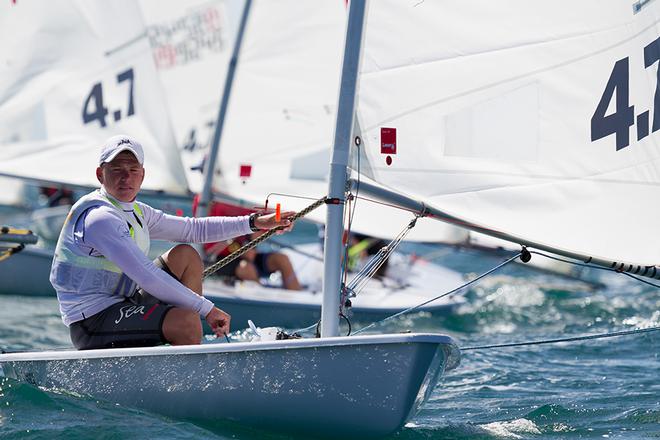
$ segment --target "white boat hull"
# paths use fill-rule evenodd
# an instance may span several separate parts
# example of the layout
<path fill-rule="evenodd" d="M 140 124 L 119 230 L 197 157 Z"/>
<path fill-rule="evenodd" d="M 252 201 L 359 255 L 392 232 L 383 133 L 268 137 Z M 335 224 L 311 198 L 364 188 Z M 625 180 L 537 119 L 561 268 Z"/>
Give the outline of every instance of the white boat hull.
<path fill-rule="evenodd" d="M 411 417 L 425 400 L 444 371 L 455 368 L 460 361 L 460 352 L 451 337 L 429 334 L 364 336 L 191 346 L 0 354 L 0 365 L 6 376 L 50 390 L 63 390 L 174 417 L 202 421 L 229 420 L 252 426 L 326 436 L 381 436 L 396 431 Z"/>

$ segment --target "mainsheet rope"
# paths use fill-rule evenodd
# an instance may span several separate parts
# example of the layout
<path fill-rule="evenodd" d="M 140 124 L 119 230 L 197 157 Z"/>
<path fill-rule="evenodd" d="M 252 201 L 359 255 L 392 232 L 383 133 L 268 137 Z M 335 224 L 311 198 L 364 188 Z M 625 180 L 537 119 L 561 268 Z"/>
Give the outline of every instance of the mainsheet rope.
<path fill-rule="evenodd" d="M 578 341 L 600 339 L 624 336 L 642 333 L 652 332 L 660 330 L 660 326 L 655 327 L 641 328 L 614 332 L 595 334 L 571 337 L 542 340 L 508 343 L 484 345 L 480 346 L 461 347 L 460 351 L 480 350 L 496 348 L 516 347 L 521 346 L 526 346 Z"/>
<path fill-rule="evenodd" d="M 203 273 L 203 278 L 206 278 L 221 268 L 243 255 L 247 252 L 279 231 L 285 229 L 284 225 L 269 230 L 260 236 L 249 242 L 231 254 L 205 269 Z M 292 222 L 306 215 L 310 212 L 327 202 L 328 198 L 324 196 L 294 215 L 288 219 Z"/>

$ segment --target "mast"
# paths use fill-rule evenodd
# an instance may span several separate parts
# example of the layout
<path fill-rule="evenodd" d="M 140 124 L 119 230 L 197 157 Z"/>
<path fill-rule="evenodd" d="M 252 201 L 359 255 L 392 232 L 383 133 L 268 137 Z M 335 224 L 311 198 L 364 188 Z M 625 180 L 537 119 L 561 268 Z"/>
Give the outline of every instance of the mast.
<path fill-rule="evenodd" d="M 229 63 L 225 84 L 216 122 L 214 134 L 210 152 L 204 167 L 204 183 L 198 206 L 197 216 L 202 217 L 208 215 L 208 206 L 211 199 L 211 189 L 218 152 L 228 105 L 235 72 L 242 43 L 245 29 L 251 6 L 253 0 L 245 0 L 245 3 L 231 59 Z"/>
<path fill-rule="evenodd" d="M 324 259 L 323 298 L 321 324 L 321 337 L 337 336 L 339 331 L 339 321 L 338 317 L 341 282 L 341 264 L 344 202 L 347 179 L 347 170 L 355 110 L 357 83 L 366 7 L 366 0 L 352 0 L 350 4 L 343 63 L 333 150 L 329 176 L 328 197 L 337 203 L 328 203 L 325 234 Z"/>

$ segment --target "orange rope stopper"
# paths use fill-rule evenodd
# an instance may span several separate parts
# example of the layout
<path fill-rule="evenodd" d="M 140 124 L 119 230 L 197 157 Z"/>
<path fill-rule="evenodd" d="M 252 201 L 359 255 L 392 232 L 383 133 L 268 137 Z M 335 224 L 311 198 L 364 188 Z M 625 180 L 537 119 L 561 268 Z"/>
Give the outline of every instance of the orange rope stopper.
<path fill-rule="evenodd" d="M 281 220 L 281 207 L 280 203 L 276 203 L 275 219 L 278 222 L 282 221 Z"/>

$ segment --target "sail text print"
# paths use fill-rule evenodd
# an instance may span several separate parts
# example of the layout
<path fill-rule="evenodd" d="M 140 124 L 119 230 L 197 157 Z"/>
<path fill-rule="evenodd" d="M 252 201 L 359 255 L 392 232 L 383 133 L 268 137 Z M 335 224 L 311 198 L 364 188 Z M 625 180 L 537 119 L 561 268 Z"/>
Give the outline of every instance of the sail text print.
<path fill-rule="evenodd" d="M 106 120 L 109 110 L 104 103 L 103 90 L 103 82 L 97 82 L 92 87 L 82 106 L 82 120 L 83 124 L 91 123 L 97 120 L 102 128 L 108 125 Z M 116 80 L 117 86 L 124 82 L 127 83 L 127 104 L 125 109 L 125 117 L 129 117 L 135 114 L 134 95 L 134 68 L 130 68 L 116 75 Z M 122 118 L 122 108 L 113 109 L 112 116 L 113 121 L 118 123 Z"/>
<path fill-rule="evenodd" d="M 618 151 L 630 145 L 630 127 L 636 123 L 637 127 L 637 141 L 641 140 L 650 134 L 660 129 L 660 68 L 656 75 L 656 85 L 654 97 L 653 116 L 652 126 L 650 123 L 649 110 L 643 111 L 635 117 L 634 106 L 629 104 L 630 88 L 630 69 L 629 56 L 615 62 L 609 78 L 599 102 L 591 119 L 591 138 L 592 142 L 610 135 L 614 134 L 616 139 L 616 150 Z M 649 68 L 660 60 L 660 37 L 651 43 L 644 47 L 644 68 Z M 613 98 L 615 101 L 615 111 L 607 116 L 606 113 Z"/>

